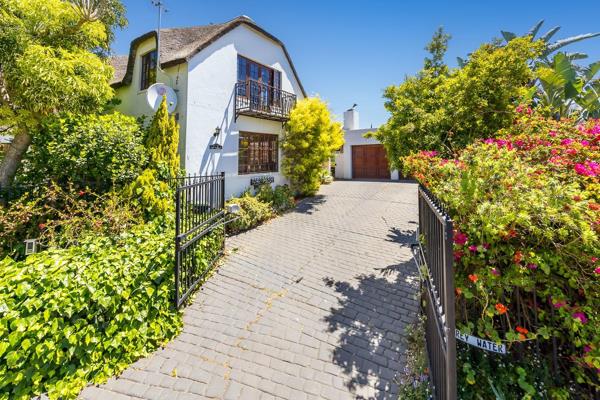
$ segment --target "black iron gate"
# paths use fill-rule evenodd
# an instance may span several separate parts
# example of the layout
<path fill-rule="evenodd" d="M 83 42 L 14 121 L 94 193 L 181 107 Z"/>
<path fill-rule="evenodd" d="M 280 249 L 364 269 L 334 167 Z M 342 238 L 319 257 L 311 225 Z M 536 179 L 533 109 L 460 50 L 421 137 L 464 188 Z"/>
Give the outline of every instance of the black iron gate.
<path fill-rule="evenodd" d="M 421 281 L 423 289 L 423 311 L 426 316 L 425 329 L 426 343 L 433 394 L 435 400 L 453 400 L 457 398 L 456 375 L 455 303 L 453 261 L 453 223 L 442 204 L 424 187 L 420 185 L 418 193 L 419 221 L 419 245 L 415 246 L 417 260 L 421 274 Z"/>
<path fill-rule="evenodd" d="M 225 221 L 225 181 L 224 172 L 219 175 L 205 176 L 190 176 L 178 179 L 175 195 L 176 217 L 175 256 L 175 306 L 179 308 L 211 269 L 213 265 L 222 254 L 224 249 L 225 239 L 224 225 Z"/>

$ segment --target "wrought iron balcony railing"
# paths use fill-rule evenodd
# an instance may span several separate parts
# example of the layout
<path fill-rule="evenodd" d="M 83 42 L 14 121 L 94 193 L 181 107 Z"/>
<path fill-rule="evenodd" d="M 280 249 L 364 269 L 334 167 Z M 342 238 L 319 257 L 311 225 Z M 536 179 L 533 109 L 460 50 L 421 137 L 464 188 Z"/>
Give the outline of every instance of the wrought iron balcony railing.
<path fill-rule="evenodd" d="M 272 120 L 281 121 L 287 121 L 289 118 L 289 114 L 296 102 L 296 95 L 254 80 L 248 80 L 246 81 L 239 81 L 235 86 L 235 117 L 237 121 L 238 115 L 243 115 Z"/>

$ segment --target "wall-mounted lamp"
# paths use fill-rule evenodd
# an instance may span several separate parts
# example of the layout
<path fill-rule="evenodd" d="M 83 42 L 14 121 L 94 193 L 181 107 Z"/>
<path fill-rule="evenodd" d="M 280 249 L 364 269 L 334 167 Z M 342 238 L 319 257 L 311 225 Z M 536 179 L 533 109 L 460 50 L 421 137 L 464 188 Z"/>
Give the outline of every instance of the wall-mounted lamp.
<path fill-rule="evenodd" d="M 217 126 L 215 129 L 214 134 L 213 132 L 213 137 L 215 137 L 219 136 L 221 132 L 221 128 Z"/>
<path fill-rule="evenodd" d="M 25 255 L 29 255 L 32 254 L 37 253 L 38 249 L 38 239 L 27 239 L 24 241 L 25 247 Z"/>

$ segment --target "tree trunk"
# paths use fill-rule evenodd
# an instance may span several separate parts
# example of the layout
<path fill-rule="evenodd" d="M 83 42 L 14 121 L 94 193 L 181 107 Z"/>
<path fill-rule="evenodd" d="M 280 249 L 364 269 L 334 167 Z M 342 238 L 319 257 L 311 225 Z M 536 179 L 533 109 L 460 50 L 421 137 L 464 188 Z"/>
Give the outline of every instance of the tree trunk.
<path fill-rule="evenodd" d="M 12 182 L 23 157 L 30 145 L 32 140 L 31 136 L 25 129 L 19 129 L 12 142 L 6 152 L 0 166 L 0 189 L 6 189 Z"/>

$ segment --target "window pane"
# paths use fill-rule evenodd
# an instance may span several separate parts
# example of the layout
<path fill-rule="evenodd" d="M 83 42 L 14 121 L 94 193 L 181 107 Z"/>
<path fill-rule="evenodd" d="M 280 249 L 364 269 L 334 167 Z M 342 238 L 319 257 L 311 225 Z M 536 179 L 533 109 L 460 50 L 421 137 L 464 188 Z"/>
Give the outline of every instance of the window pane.
<path fill-rule="evenodd" d="M 146 89 L 150 86 L 156 82 L 157 52 L 154 50 L 142 56 L 141 63 L 141 72 L 140 89 L 142 90 Z"/>
<path fill-rule="evenodd" d="M 241 132 L 239 140 L 238 171 L 241 174 L 263 172 L 276 172 L 278 168 L 278 139 L 277 135 L 269 134 L 264 134 Z"/>

